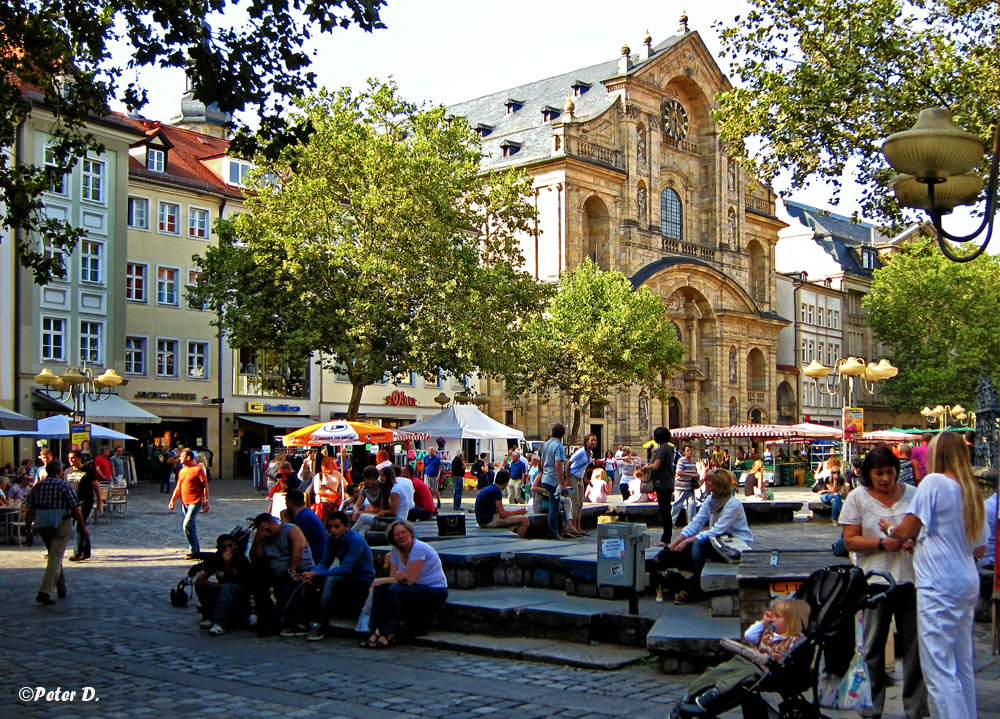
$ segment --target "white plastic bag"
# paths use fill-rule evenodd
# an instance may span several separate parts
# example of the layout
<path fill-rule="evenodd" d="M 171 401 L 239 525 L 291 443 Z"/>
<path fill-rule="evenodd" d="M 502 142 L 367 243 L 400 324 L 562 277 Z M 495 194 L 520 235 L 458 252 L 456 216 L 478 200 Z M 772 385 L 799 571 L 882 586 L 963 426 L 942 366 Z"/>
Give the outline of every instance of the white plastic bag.
<path fill-rule="evenodd" d="M 369 633 L 369 622 L 371 613 L 373 598 L 373 593 L 369 592 L 368 596 L 360 614 L 356 627 L 356 631 L 360 633 Z"/>

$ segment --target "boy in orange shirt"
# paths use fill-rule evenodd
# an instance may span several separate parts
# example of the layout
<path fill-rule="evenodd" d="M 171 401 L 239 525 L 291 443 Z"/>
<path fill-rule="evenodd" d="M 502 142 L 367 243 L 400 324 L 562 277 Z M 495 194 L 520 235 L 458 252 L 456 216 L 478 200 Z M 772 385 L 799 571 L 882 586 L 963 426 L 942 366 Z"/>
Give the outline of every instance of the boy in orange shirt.
<path fill-rule="evenodd" d="M 197 559 L 200 549 L 196 529 L 196 517 L 199 512 L 208 512 L 210 508 L 208 498 L 208 480 L 204 469 L 196 460 L 193 452 L 189 449 L 184 449 L 181 454 L 182 468 L 179 472 L 175 489 L 168 504 L 168 509 L 173 510 L 176 499 L 180 496 L 184 509 L 184 518 L 182 522 L 182 529 L 189 546 L 189 552 L 185 559 Z"/>

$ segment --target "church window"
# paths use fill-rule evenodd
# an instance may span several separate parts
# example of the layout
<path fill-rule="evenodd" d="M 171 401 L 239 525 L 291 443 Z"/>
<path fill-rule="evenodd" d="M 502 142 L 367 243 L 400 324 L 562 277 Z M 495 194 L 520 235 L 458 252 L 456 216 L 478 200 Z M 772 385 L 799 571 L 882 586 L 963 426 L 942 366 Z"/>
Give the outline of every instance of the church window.
<path fill-rule="evenodd" d="M 683 223 L 681 199 L 677 192 L 671 188 L 665 188 L 661 194 L 661 234 L 669 238 L 679 240 L 683 239 Z"/>

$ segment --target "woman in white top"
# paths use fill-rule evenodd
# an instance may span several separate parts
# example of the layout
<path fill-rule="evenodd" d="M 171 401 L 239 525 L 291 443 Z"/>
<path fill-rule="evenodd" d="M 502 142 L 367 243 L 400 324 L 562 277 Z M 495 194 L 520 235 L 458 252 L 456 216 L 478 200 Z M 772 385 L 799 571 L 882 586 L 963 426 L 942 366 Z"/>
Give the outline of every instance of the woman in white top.
<path fill-rule="evenodd" d="M 336 460 L 332 457 L 322 457 L 320 464 L 320 470 L 312 475 L 311 486 L 313 502 L 311 508 L 322 521 L 328 512 L 336 511 L 346 493 L 346 482 L 341 472 L 337 470 Z"/>
<path fill-rule="evenodd" d="M 918 631 L 921 664 L 930 695 L 942 719 L 963 719 L 977 716 L 972 637 L 974 611 L 979 592 L 979 577 L 974 560 L 984 555 L 987 538 L 983 496 L 971 471 L 968 449 L 961 434 L 941 431 L 930 444 L 928 459 L 929 473 L 922 480 L 906 515 L 895 525 L 884 519 L 878 522 L 888 538 L 907 540 L 916 537 L 914 564 L 917 591 Z"/>
<path fill-rule="evenodd" d="M 369 629 L 372 635 L 361 646 L 367 648 L 382 648 L 396 644 L 400 621 L 404 614 L 409 617 L 420 615 L 427 617 L 437 613 L 448 597 L 448 587 L 439 556 L 431 546 L 416 539 L 414 527 L 409 521 L 400 520 L 393 523 L 385 534 L 391 546 L 389 576 L 375 579 L 370 589 L 373 593 Z"/>
<path fill-rule="evenodd" d="M 927 691 L 920 665 L 917 637 L 917 596 L 911 551 L 914 542 L 886 537 L 879 526 L 880 520 L 886 519 L 893 523 L 900 521 L 906 514 L 917 491 L 915 487 L 899 482 L 899 460 L 887 446 L 878 446 L 868 452 L 861 466 L 861 486 L 848 495 L 839 516 L 846 548 L 856 554 L 856 565 L 866 572 L 877 571 L 890 575 L 896 583 L 895 589 L 875 608 L 865 610 L 865 656 L 871 680 L 873 704 L 871 716 L 880 717 L 883 711 L 886 684 L 885 663 L 885 645 L 894 618 L 897 631 L 897 647 L 903 654 L 903 707 L 907 719 L 920 719 L 927 715 Z M 873 577 L 870 583 L 876 592 L 889 588 L 879 578 Z"/>

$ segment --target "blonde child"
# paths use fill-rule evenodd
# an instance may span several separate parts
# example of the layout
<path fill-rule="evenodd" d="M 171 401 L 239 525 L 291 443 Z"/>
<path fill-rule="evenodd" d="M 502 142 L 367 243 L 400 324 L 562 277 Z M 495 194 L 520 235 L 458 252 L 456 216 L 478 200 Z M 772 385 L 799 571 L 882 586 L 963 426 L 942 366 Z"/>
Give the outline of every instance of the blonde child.
<path fill-rule="evenodd" d="M 807 602 L 797 599 L 777 599 L 758 621 L 749 627 L 744 636 L 744 641 L 755 648 L 764 657 L 779 661 L 788 655 L 804 638 L 803 632 L 809 620 L 810 607 Z M 693 701 L 704 710 L 708 711 L 712 705 L 718 705 L 728 693 L 742 686 L 752 684 L 764 676 L 765 670 L 761 665 L 741 655 L 736 655 L 725 662 L 708 670 L 691 684 L 685 697 L 684 704 Z"/>

